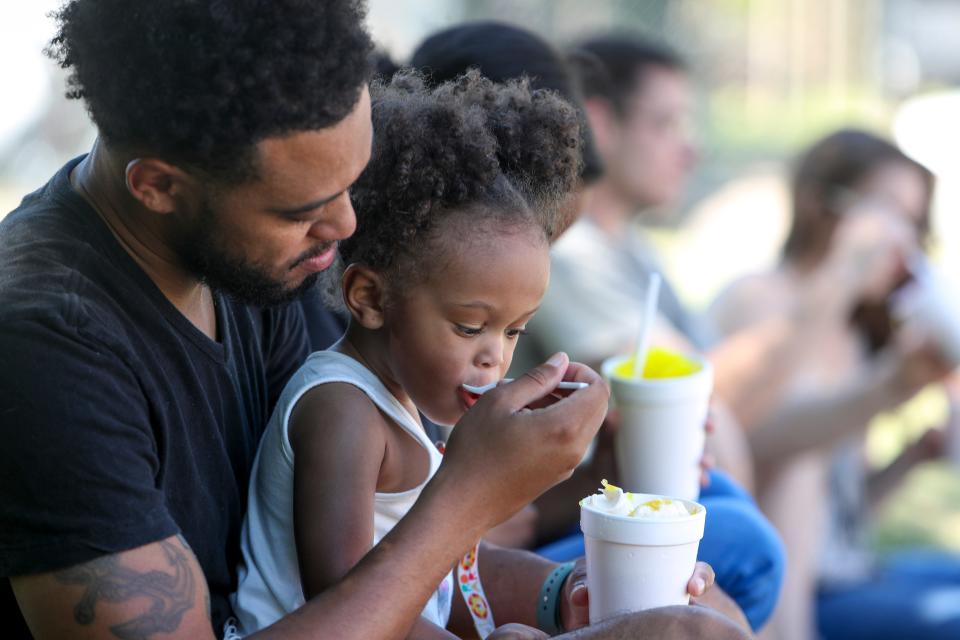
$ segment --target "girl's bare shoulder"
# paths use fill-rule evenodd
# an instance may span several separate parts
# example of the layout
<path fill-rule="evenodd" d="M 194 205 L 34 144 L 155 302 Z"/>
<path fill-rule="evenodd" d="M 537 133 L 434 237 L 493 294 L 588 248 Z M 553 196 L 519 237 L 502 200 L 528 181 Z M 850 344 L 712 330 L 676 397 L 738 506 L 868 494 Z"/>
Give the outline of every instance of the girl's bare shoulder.
<path fill-rule="evenodd" d="M 340 382 L 333 382 L 316 386 L 307 391 L 297 402 L 291 414 L 289 424 L 289 439 L 295 451 L 299 445 L 309 441 L 339 441 L 345 438 L 382 438 L 389 425 L 386 418 L 371 399 L 361 390 L 352 384 Z"/>

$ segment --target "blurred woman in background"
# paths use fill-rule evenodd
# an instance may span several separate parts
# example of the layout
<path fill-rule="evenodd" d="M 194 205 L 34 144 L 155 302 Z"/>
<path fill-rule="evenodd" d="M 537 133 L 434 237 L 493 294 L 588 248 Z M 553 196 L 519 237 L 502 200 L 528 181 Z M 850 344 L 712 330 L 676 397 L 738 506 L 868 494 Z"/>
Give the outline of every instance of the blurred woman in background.
<path fill-rule="evenodd" d="M 960 637 L 960 606 L 953 616 L 925 616 L 922 603 L 926 593 L 945 584 L 960 585 L 960 560 L 940 556 L 933 562 L 901 559 L 881 566 L 867 549 L 869 516 L 912 467 L 943 452 L 942 431 L 930 430 L 884 470 L 869 472 L 864 459 L 864 435 L 867 424 L 878 413 L 895 408 L 950 371 L 937 346 L 913 327 L 897 328 L 891 308 L 892 295 L 911 277 L 909 266 L 922 251 L 929 232 L 929 211 L 933 185 L 933 174 L 886 141 L 863 131 L 841 130 L 815 143 L 800 159 L 793 178 L 793 219 L 780 264 L 769 272 L 748 276 L 733 284 L 713 305 L 710 315 L 725 335 L 799 308 L 816 310 L 805 321 L 804 337 L 791 352 L 790 379 L 782 398 L 757 398 L 747 415 L 740 415 L 755 456 L 759 504 L 784 536 L 787 549 L 787 572 L 782 599 L 770 628 L 772 637 L 805 640 L 821 635 L 826 638 L 895 638 Z M 909 578 L 901 569 L 910 566 Z"/>

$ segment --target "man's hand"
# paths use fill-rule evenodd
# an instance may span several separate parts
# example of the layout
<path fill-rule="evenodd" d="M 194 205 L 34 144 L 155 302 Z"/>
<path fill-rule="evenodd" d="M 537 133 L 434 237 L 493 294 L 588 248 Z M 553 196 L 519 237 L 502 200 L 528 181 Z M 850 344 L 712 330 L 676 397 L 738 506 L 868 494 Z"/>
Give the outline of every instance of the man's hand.
<path fill-rule="evenodd" d="M 589 622 L 589 596 L 587 587 L 585 558 L 580 558 L 564 583 L 561 599 L 561 620 L 565 629 L 572 630 L 587 626 Z M 705 599 L 712 604 L 713 600 L 708 598 L 708 594 L 712 591 L 723 593 L 720 589 L 712 589 L 715 582 L 715 574 L 711 566 L 704 562 L 697 562 L 693 574 L 687 584 L 687 591 L 691 597 L 691 601 L 700 604 L 706 604 Z M 742 614 L 734 603 L 737 614 L 742 618 Z M 739 622 L 739 618 L 733 617 L 735 621 Z M 729 599 L 724 593 L 723 598 Z M 721 609 L 724 614 L 728 612 Z"/>
<path fill-rule="evenodd" d="M 564 629 L 572 630 L 584 627 L 589 624 L 589 598 L 586 578 L 587 578 L 585 558 L 581 557 L 565 581 L 560 598 L 561 620 Z"/>
<path fill-rule="evenodd" d="M 565 354 L 557 354 L 548 361 L 514 381 L 500 386 L 484 395 L 453 429 L 442 464 L 424 492 L 424 497 L 442 491 L 445 500 L 463 516 L 463 522 L 477 527 L 477 537 L 524 507 L 547 489 L 570 476 L 597 431 L 606 412 L 609 392 L 600 375 L 583 365 L 569 362 Z M 550 396 L 561 380 L 585 382 L 588 386 L 560 399 Z"/>

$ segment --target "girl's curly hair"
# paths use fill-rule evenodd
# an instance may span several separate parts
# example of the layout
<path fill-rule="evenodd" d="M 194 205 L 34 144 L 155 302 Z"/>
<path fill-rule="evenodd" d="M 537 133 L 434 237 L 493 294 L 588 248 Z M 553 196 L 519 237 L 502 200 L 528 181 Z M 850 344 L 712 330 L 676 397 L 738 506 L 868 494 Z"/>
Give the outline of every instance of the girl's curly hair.
<path fill-rule="evenodd" d="M 497 85 L 473 71 L 431 90 L 417 72 L 407 71 L 396 74 L 389 84 L 375 83 L 371 89 L 374 144 L 370 163 L 350 191 L 358 223 L 355 234 L 340 244 L 340 268 L 331 271 L 338 284 L 343 265 L 359 262 L 394 275 L 409 274 L 424 264 L 424 258 L 451 248 L 445 223 L 454 220 L 468 222 L 471 230 L 481 233 L 490 228 L 529 227 L 541 231 L 545 242 L 553 236 L 561 202 L 574 186 L 580 171 L 582 139 L 578 112 L 554 92 L 530 89 L 526 78 Z"/>

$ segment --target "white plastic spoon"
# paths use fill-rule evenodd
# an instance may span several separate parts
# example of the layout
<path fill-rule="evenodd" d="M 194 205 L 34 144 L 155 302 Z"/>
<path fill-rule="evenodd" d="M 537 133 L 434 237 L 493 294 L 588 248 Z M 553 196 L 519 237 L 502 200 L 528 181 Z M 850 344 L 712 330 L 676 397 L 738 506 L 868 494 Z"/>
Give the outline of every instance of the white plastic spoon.
<path fill-rule="evenodd" d="M 465 384 L 460 385 L 471 394 L 481 395 L 495 388 L 502 383 L 508 383 L 513 381 L 513 379 L 504 379 L 498 382 L 495 382 L 480 386 L 476 386 Z M 557 385 L 556 389 L 571 390 L 586 388 L 589 384 L 582 382 L 572 382 L 564 381 Z"/>

